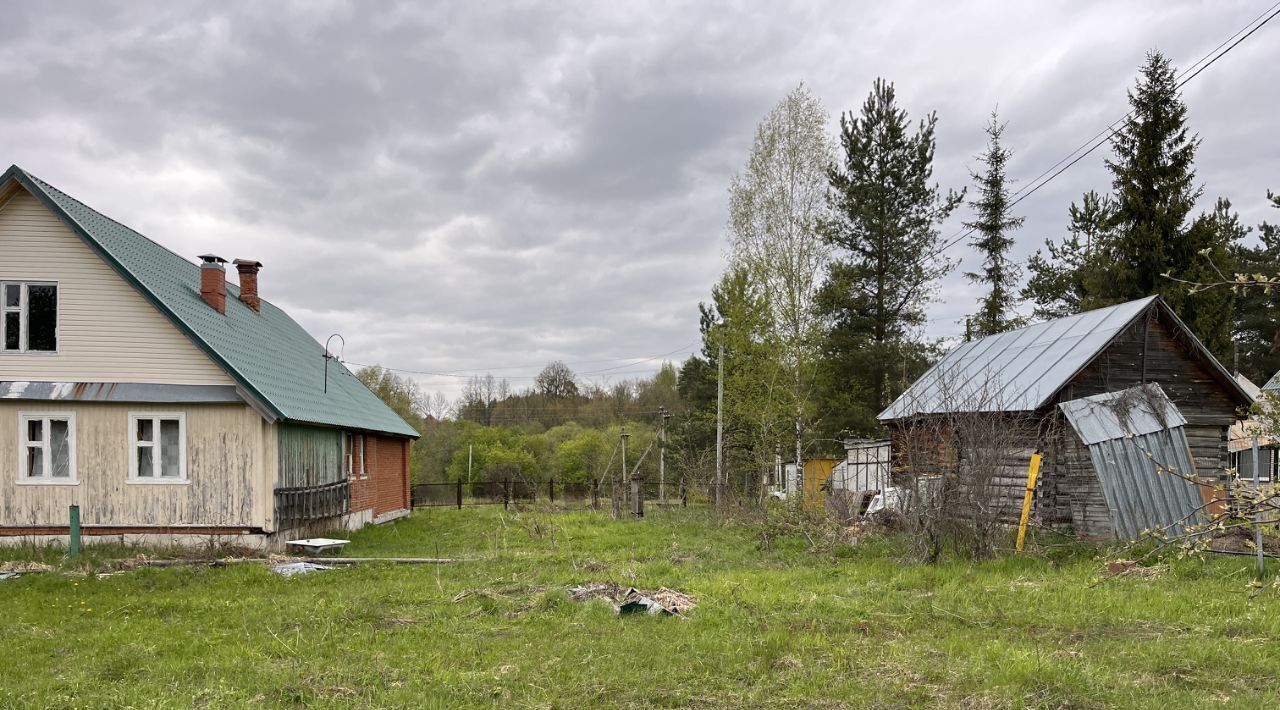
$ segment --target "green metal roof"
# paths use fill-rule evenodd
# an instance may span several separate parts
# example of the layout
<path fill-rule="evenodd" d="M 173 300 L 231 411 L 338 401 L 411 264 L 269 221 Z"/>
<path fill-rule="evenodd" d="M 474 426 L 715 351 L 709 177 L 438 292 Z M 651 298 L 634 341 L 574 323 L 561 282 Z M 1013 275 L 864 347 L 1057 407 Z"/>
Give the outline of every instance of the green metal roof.
<path fill-rule="evenodd" d="M 101 214 L 15 165 L 0 176 L 0 189 L 12 179 L 32 193 L 68 225 L 243 387 L 249 401 L 278 419 L 414 437 L 419 434 L 340 363 L 330 359 L 326 389 L 324 348 L 284 311 L 263 299 L 259 314 L 238 300 L 239 288 L 227 283 L 226 315 L 221 314 L 204 302 L 199 293 L 200 267 L 125 226 Z"/>

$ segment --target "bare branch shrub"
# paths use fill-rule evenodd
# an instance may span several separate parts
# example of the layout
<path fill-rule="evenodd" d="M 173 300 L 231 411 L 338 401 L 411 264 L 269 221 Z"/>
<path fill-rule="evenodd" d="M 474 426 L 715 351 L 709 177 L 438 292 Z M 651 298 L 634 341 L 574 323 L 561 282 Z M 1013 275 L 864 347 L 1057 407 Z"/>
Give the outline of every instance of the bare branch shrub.
<path fill-rule="evenodd" d="M 991 557 L 1009 524 L 1017 522 L 1025 489 L 1027 465 L 1042 436 L 1039 419 L 1031 412 L 1005 411 L 995 386 L 969 383 L 962 390 L 945 381 L 933 390 L 929 401 L 912 402 L 907 409 L 919 413 L 896 422 L 892 428 L 895 462 L 892 479 L 901 494 L 897 503 L 905 528 L 912 535 L 914 557 L 927 562 L 936 562 L 949 554 L 973 558 Z"/>

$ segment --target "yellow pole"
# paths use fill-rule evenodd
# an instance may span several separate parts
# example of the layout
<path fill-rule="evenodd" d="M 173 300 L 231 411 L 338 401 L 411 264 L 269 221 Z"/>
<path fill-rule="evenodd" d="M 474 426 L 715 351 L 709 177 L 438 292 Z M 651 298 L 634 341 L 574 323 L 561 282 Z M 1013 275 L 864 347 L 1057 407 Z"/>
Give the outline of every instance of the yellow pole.
<path fill-rule="evenodd" d="M 1023 551 L 1025 536 L 1027 529 L 1036 482 L 1042 458 L 1040 453 L 1033 453 L 1030 460 L 1027 483 L 1021 517 L 1016 540 L 1016 551 Z"/>

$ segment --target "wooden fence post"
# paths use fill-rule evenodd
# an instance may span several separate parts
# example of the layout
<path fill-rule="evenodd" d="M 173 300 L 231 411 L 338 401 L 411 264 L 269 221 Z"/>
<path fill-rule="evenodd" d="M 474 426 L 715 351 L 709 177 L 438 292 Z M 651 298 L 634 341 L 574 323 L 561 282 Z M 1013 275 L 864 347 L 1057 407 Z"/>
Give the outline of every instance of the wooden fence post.
<path fill-rule="evenodd" d="M 554 494 L 554 477 L 548 479 L 548 501 L 552 503 L 555 501 Z"/>
<path fill-rule="evenodd" d="M 463 506 L 463 485 L 461 479 L 459 478 L 456 483 L 456 501 L 457 507 L 460 511 Z"/>
<path fill-rule="evenodd" d="M 681 477 L 679 484 L 679 491 L 681 502 L 681 507 L 687 507 L 687 491 L 684 477 Z"/>
<path fill-rule="evenodd" d="M 599 509 L 599 478 L 592 478 L 591 499 L 591 505 L 592 509 L 597 510 Z"/>
<path fill-rule="evenodd" d="M 503 484 L 503 499 L 504 509 L 508 508 L 511 498 L 512 487 L 510 478 L 505 478 Z"/>

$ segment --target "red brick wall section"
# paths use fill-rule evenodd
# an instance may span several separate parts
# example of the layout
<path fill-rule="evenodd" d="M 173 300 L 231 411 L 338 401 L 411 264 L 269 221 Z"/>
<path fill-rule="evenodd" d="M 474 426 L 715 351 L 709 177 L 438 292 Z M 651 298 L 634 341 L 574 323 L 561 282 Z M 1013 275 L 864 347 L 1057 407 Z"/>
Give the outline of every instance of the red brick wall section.
<path fill-rule="evenodd" d="M 410 508 L 408 463 L 410 440 L 394 437 L 366 434 L 364 438 L 365 446 L 365 467 L 367 478 L 352 477 L 351 486 L 351 511 L 356 512 L 372 508 L 375 516 Z M 355 467 L 359 471 L 359 435 L 356 439 L 357 456 Z"/>
<path fill-rule="evenodd" d="M 370 437 L 373 444 L 370 451 L 376 464 L 371 474 L 375 487 L 374 512 L 375 516 L 409 508 L 405 474 L 407 459 L 407 440 L 389 437 Z"/>

